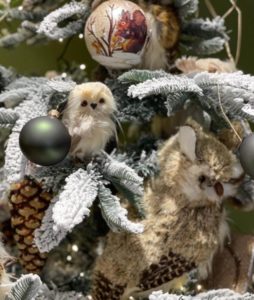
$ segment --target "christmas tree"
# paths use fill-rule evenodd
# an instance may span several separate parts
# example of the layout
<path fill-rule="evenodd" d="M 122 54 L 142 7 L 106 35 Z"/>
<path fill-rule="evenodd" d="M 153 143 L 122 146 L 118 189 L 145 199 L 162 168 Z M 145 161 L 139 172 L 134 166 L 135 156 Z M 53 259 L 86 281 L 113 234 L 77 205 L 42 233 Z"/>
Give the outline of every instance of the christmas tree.
<path fill-rule="evenodd" d="M 254 207 L 253 138 L 251 127 L 254 121 L 254 77 L 237 69 L 241 46 L 241 11 L 235 0 L 231 0 L 227 11 L 221 17 L 209 1 L 205 1 L 211 16 L 204 18 L 199 17 L 199 0 L 137 1 L 116 0 L 104 1 L 0 0 L 0 48 L 13 48 L 25 43 L 31 47 L 39 47 L 52 41 L 58 41 L 62 49 L 56 69 L 40 76 L 35 68 L 32 75 L 20 75 L 12 68 L 0 65 L 1 184 L 0 228 L 2 242 L 0 246 L 0 299 L 96 299 L 187 299 L 253 299 L 253 255 L 254 239 L 252 235 L 241 234 L 231 225 L 230 233 L 220 240 L 221 231 L 213 237 L 214 244 L 222 243 L 210 261 L 211 270 L 202 278 L 199 264 L 187 259 L 196 251 L 195 244 L 206 239 L 200 230 L 200 241 L 192 239 L 193 247 L 188 249 L 189 256 L 170 249 L 169 258 L 162 255 L 157 266 L 156 261 L 143 270 L 138 289 L 146 294 L 126 294 L 125 290 L 133 278 L 128 278 L 125 286 L 113 283 L 104 275 L 94 273 L 94 267 L 112 242 L 112 257 L 118 257 L 112 237 L 123 237 L 124 258 L 130 255 L 130 259 L 119 264 L 131 265 L 132 256 L 139 255 L 135 248 L 138 242 L 127 244 L 130 239 L 141 241 L 150 227 L 156 229 L 164 212 L 160 206 L 163 200 L 157 196 L 157 204 L 148 204 L 150 187 L 155 196 L 165 189 L 162 174 L 167 174 L 169 183 L 174 175 L 167 170 L 167 159 L 177 150 L 173 147 L 167 154 L 165 148 L 177 139 L 176 147 L 181 148 L 181 159 L 188 160 L 187 166 L 195 160 L 215 161 L 213 147 L 218 147 L 244 171 L 221 182 L 217 177 L 214 182 L 203 173 L 198 177 L 200 189 L 213 188 L 217 202 L 207 206 L 224 211 L 252 211 Z M 85 41 L 89 52 L 81 64 L 64 59 L 71 41 L 77 37 Z M 230 44 L 231 32 L 225 25 L 225 20 L 234 11 L 238 16 L 238 40 L 236 54 L 232 55 Z M 173 288 L 163 288 L 165 276 L 169 282 L 184 274 L 185 278 Z M 144 248 L 142 260 L 155 259 L 148 248 Z M 176 170 L 176 177 L 182 173 L 194 175 L 188 167 Z M 86 72 L 86 65 L 93 59 L 97 61 L 91 72 Z M 204 139 L 206 146 L 205 155 L 197 142 Z M 184 231 L 191 227 L 191 209 Z M 118 269 L 113 276 L 121 278 L 122 270 Z M 216 217 L 211 213 L 208 220 L 202 220 L 201 225 Z M 234 186 L 234 193 L 228 193 L 230 183 Z M 177 226 L 166 230 L 171 233 L 177 230 Z M 96 293 L 94 286 L 95 279 L 99 282 Z M 198 209 L 208 204 L 196 203 Z M 191 200 L 192 194 L 188 190 L 186 197 Z M 223 168 L 231 164 L 224 159 Z M 173 184 L 165 194 L 171 194 Z M 167 242 L 158 240 L 163 246 Z M 230 223 L 225 217 L 222 222 Z M 81 103 L 76 110 L 75 103 Z M 153 205 L 160 207 L 157 212 Z M 214 172 L 218 172 L 214 162 Z M 223 60 L 217 57 L 219 52 Z"/>

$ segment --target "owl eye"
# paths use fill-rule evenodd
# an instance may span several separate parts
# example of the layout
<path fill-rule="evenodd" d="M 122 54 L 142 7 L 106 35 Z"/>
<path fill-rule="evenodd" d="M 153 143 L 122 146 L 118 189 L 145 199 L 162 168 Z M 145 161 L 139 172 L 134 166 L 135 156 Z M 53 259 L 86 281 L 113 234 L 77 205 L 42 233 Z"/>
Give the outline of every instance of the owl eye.
<path fill-rule="evenodd" d="M 105 99 L 103 98 L 102 97 L 99 101 L 100 105 L 101 104 L 105 103 Z"/>
<path fill-rule="evenodd" d="M 200 175 L 198 179 L 201 184 L 205 182 L 206 180 L 206 176 L 204 175 Z"/>
<path fill-rule="evenodd" d="M 88 103 L 85 99 L 84 101 L 82 101 L 81 105 L 82 107 L 86 107 Z"/>

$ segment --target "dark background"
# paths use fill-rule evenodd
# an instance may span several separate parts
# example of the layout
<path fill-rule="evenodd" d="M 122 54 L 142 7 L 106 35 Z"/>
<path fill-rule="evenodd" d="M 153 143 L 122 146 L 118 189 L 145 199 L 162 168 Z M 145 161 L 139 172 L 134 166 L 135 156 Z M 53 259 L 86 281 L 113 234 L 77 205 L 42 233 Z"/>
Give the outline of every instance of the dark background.
<path fill-rule="evenodd" d="M 28 46 L 23 44 L 14 49 L 0 49 L 0 64 L 6 66 L 12 66 L 20 73 L 38 75 L 44 75 L 46 71 L 58 69 L 58 59 L 61 55 L 66 44 L 66 40 L 62 43 L 58 42 L 50 42 L 44 45 Z M 254 43 L 253 33 L 254 29 L 254 0 L 238 0 L 238 4 L 242 12 L 242 20 L 243 24 L 241 54 L 238 68 L 242 70 L 246 73 L 254 74 L 254 61 L 253 57 Z M 79 64 L 86 64 L 89 74 L 94 65 L 94 64 L 86 50 L 84 40 L 77 37 L 70 42 L 64 57 L 67 61 L 74 61 Z M 254 233 L 254 213 L 247 213 L 239 212 L 238 210 L 230 209 L 230 217 L 232 226 L 244 232 L 250 232 Z M 233 55 L 235 53 L 237 38 L 237 15 L 235 11 L 226 20 L 226 25 L 231 39 L 230 44 Z M 230 6 L 230 0 L 211 0 L 218 14 L 223 15 Z M 204 0 L 200 0 L 200 16 L 205 17 L 210 16 L 206 8 Z M 226 53 L 222 53 L 218 56 L 221 58 L 226 58 Z M 5 24 L 0 22 L 0 31 Z M 13 29 L 15 29 L 15 27 L 12 23 Z"/>

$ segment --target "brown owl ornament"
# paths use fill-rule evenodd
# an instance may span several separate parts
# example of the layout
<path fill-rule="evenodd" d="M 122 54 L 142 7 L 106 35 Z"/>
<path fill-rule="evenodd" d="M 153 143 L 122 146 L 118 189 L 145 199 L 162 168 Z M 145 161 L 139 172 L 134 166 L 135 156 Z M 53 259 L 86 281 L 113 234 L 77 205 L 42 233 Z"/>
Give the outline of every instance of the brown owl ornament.
<path fill-rule="evenodd" d="M 199 280 L 205 280 L 211 271 L 214 256 L 223 246 L 226 239 L 229 235 L 229 230 L 223 205 L 223 200 L 235 194 L 243 173 L 241 166 L 235 155 L 210 133 L 206 133 L 195 121 L 188 121 L 187 125 L 181 127 L 178 133 L 166 141 L 158 153 L 160 172 L 158 176 L 150 182 L 145 192 L 143 201 L 146 207 L 147 217 L 142 222 L 144 226 L 144 234 L 136 235 L 124 233 L 109 233 L 106 246 L 103 253 L 97 260 L 94 272 L 94 278 L 92 296 L 94 300 L 110 299 L 121 300 L 127 299 L 131 296 L 139 298 L 147 297 L 154 290 L 159 289 L 166 292 L 179 289 L 187 279 L 188 273 L 196 268 Z"/>

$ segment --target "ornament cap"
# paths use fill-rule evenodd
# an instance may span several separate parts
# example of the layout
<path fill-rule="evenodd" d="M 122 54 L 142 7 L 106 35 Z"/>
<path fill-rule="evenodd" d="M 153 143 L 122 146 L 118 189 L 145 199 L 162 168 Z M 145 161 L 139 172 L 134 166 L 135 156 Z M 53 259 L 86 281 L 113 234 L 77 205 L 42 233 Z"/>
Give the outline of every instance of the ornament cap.
<path fill-rule="evenodd" d="M 54 109 L 53 109 L 49 111 L 48 114 L 49 118 L 50 117 L 59 119 L 60 117 L 60 112 L 58 110 Z"/>

